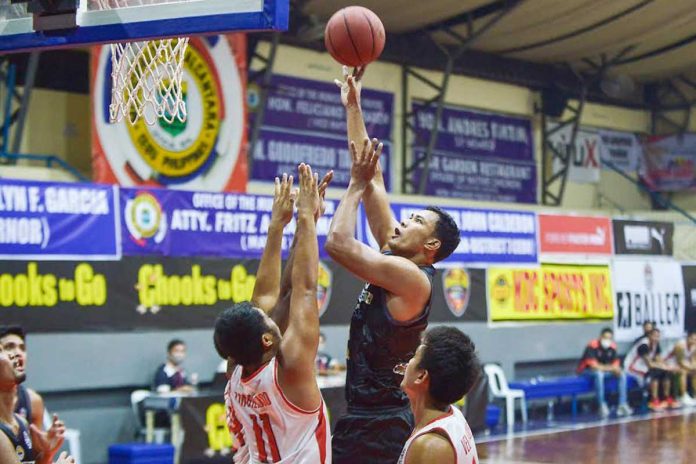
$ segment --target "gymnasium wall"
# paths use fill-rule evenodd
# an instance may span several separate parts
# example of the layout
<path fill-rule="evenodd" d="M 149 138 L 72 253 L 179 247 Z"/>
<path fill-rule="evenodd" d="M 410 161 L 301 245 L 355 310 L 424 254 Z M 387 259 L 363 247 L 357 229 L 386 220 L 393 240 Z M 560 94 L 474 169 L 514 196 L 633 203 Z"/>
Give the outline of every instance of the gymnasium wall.
<path fill-rule="evenodd" d="M 167 331 L 85 334 L 42 334 L 29 336 L 29 385 L 45 394 L 48 408 L 61 414 L 69 426 L 82 430 L 83 457 L 85 464 L 105 463 L 108 444 L 132 440 L 134 424 L 128 397 L 130 390 L 148 386 L 155 367 L 163 361 L 166 343 L 175 336 L 184 339 L 189 346 L 188 371 L 199 373 L 203 381 L 210 378 L 219 360 L 212 347 L 210 330 L 184 330 L 175 332 Z M 587 340 L 595 336 L 604 324 L 592 323 L 540 325 L 490 328 L 484 323 L 457 324 L 475 340 L 483 361 L 500 362 L 509 376 L 515 376 L 515 365 L 519 363 L 573 359 L 579 357 Z M 90 139 L 89 98 L 85 95 L 37 89 L 33 95 L 22 147 L 24 152 L 58 154 L 87 175 L 90 171 Z M 480 109 L 532 117 L 536 95 L 525 88 L 453 75 L 446 102 Z M 616 204 L 627 210 L 648 210 L 649 202 L 632 184 L 612 173 L 603 170 L 601 183 L 594 185 L 568 183 L 563 207 L 579 211 L 602 209 L 614 213 Z M 329 81 L 340 76 L 340 69 L 325 54 L 284 46 L 279 49 L 275 69 L 276 73 Z M 375 63 L 369 67 L 364 86 L 394 93 L 395 105 L 393 184 L 398 190 L 402 170 L 401 155 L 401 67 L 388 63 Z M 624 130 L 645 131 L 649 130 L 649 115 L 645 112 L 598 105 L 587 105 L 583 118 L 584 125 Z M 344 356 L 347 339 L 347 326 L 322 327 L 327 336 L 327 351 L 339 358 Z M 47 179 L 45 169 L 32 170 L 24 164 L 10 171 L 3 169 L 2 175 Z M 433 93 L 424 85 L 412 79 L 409 83 L 412 98 L 429 98 Z M 393 195 L 395 201 L 429 203 L 429 198 Z M 262 183 L 250 183 L 249 192 L 267 194 L 270 186 Z M 677 195 L 674 199 L 696 209 L 696 200 L 686 195 Z M 679 257 L 695 253 L 696 246 L 680 249 L 678 244 L 675 253 Z M 644 213 L 643 217 L 662 217 L 674 220 L 676 215 L 663 213 Z M 540 130 L 536 120 L 536 157 L 540 156 Z M 693 229 L 678 224 L 676 234 L 681 230 L 687 240 Z M 442 77 L 438 72 L 422 71 L 434 81 Z M 535 207 L 494 204 L 498 207 L 530 209 Z M 337 199 L 342 192 L 333 189 L 328 195 Z M 462 204 L 448 198 L 437 203 Z M 351 312 L 353 302 L 347 302 L 345 310 Z"/>

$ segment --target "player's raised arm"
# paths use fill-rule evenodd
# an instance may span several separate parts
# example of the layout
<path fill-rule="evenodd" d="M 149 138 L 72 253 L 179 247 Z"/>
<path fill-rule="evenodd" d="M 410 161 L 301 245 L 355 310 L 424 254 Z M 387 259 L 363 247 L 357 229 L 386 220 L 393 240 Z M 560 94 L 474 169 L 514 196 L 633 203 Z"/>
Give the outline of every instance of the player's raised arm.
<path fill-rule="evenodd" d="M 321 203 L 318 187 L 318 178 L 313 174 L 310 166 L 301 163 L 299 170 L 300 191 L 298 195 L 296 240 L 294 261 L 291 272 L 292 289 L 290 299 L 288 327 L 283 337 L 280 348 L 280 362 L 279 379 L 284 390 L 290 400 L 300 408 L 312 410 L 319 406 L 321 397 L 314 375 L 314 366 L 319 338 L 319 317 L 316 296 L 316 290 L 318 274 L 318 246 L 316 233 L 315 214 Z"/>
<path fill-rule="evenodd" d="M 385 289 L 394 296 L 389 304 L 389 310 L 393 318 L 402 321 L 410 320 L 421 312 L 430 295 L 430 281 L 414 262 L 404 257 L 383 254 L 355 239 L 355 230 L 357 222 L 357 210 L 360 199 L 373 176 L 382 148 L 381 143 L 375 147 L 369 143 L 364 144 L 361 153 L 352 142 L 351 151 L 353 159 L 350 184 L 334 215 L 326 244 L 326 250 L 333 259 L 359 278 Z"/>
<path fill-rule="evenodd" d="M 385 249 L 389 238 L 398 224 L 390 207 L 380 164 L 378 160 L 373 177 L 366 187 L 362 197 L 371 231 L 379 245 L 380 249 Z M 366 67 L 357 68 L 353 75 L 349 73 L 348 68 L 343 66 L 343 81 L 334 80 L 341 90 L 341 98 L 346 110 L 348 141 L 361 141 L 368 140 L 368 135 L 365 125 L 360 102 L 361 88 L 361 79 Z M 373 149 L 376 149 L 378 143 L 377 139 L 372 139 Z"/>
<path fill-rule="evenodd" d="M 252 293 L 251 303 L 270 315 L 278 302 L 280 291 L 281 269 L 281 259 L 283 230 L 292 218 L 296 193 L 293 189 L 293 175 L 283 174 L 282 179 L 275 177 L 274 190 L 274 197 L 266 244 L 264 248 L 257 273 L 263 279 L 257 279 Z"/>

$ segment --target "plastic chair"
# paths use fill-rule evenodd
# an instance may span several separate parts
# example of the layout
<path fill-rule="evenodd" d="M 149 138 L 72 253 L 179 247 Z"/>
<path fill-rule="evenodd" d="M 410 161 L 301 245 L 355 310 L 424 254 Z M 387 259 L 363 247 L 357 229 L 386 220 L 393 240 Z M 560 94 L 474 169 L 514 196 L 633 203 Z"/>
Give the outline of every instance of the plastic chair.
<path fill-rule="evenodd" d="M 139 404 L 152 394 L 151 390 L 140 389 L 132 392 L 130 397 L 132 409 L 136 423 L 137 430 L 136 434 L 138 439 L 145 439 L 146 435 L 146 426 L 143 421 L 142 412 Z M 153 429 L 154 439 L 155 443 L 165 443 L 167 434 L 170 430 L 163 428 L 156 428 Z"/>
<path fill-rule="evenodd" d="M 67 444 L 69 453 L 74 458 L 76 463 L 80 464 L 82 463 L 81 456 L 80 431 L 76 429 L 66 429 L 64 435 L 65 443 Z M 43 420 L 44 430 L 48 430 L 52 426 L 53 420 L 51 415 L 45 407 Z"/>
<path fill-rule="evenodd" d="M 505 399 L 506 407 L 506 415 L 508 428 L 513 426 L 515 421 L 515 400 L 519 398 L 521 405 L 521 410 L 523 422 L 527 423 L 527 409 L 525 393 L 523 390 L 509 388 L 503 369 L 499 366 L 494 364 L 488 364 L 484 366 L 484 370 L 488 378 L 491 392 L 493 397 Z"/>

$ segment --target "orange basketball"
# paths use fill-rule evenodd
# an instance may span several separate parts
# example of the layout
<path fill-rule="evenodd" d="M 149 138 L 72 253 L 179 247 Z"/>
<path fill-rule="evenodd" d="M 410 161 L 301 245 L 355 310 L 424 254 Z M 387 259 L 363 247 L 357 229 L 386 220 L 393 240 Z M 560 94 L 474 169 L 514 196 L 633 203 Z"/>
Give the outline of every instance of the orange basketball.
<path fill-rule="evenodd" d="M 329 20 L 326 26 L 324 39 L 326 48 L 333 58 L 340 63 L 352 67 L 365 65 L 377 59 L 383 51 L 385 43 L 385 31 L 382 23 L 378 16 L 369 9 L 359 6 L 350 6 L 337 11 Z"/>

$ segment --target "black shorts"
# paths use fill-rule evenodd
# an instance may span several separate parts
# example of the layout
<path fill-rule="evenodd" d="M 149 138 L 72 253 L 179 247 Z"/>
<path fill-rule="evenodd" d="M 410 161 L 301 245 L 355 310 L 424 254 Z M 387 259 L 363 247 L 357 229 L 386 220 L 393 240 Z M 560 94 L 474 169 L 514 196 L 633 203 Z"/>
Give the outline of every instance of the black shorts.
<path fill-rule="evenodd" d="M 668 378 L 669 372 L 658 368 L 654 368 L 649 370 L 649 371 L 646 375 L 645 381 L 647 386 L 652 380 L 662 381 Z"/>
<path fill-rule="evenodd" d="M 332 438 L 332 459 L 334 464 L 389 464 L 397 462 L 402 450 L 414 427 L 412 411 L 408 407 L 403 409 L 369 411 L 361 412 L 349 412 L 337 421 Z"/>

